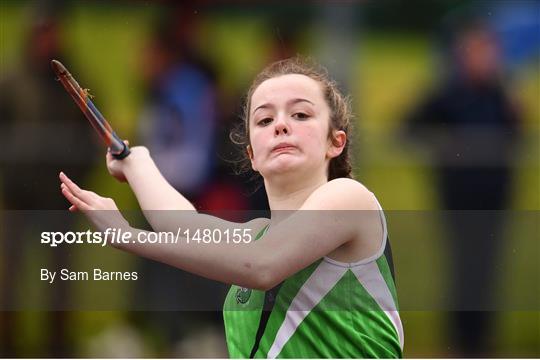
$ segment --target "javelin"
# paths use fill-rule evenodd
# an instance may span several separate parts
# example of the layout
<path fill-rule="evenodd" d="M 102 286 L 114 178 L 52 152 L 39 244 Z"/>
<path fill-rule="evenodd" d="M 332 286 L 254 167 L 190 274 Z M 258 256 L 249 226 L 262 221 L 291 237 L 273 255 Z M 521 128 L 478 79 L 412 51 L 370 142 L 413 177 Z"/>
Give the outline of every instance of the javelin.
<path fill-rule="evenodd" d="M 68 71 L 63 64 L 56 60 L 52 60 L 51 65 L 58 78 L 64 87 L 79 107 L 91 124 L 95 130 L 105 143 L 109 149 L 112 156 L 117 159 L 122 159 L 128 156 L 130 153 L 129 147 L 120 139 L 109 124 L 90 99 L 92 97 L 87 90 L 82 88 Z"/>

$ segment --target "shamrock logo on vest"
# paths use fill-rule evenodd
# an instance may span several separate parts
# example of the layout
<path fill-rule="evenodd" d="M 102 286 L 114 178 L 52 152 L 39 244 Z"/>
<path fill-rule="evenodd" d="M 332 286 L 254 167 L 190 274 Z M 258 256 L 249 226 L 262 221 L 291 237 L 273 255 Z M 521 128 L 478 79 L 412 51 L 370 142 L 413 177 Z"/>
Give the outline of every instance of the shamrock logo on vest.
<path fill-rule="evenodd" d="M 236 299 L 237 303 L 243 304 L 247 303 L 251 295 L 252 290 L 244 287 L 240 287 L 242 288 L 238 288 L 236 292 Z"/>

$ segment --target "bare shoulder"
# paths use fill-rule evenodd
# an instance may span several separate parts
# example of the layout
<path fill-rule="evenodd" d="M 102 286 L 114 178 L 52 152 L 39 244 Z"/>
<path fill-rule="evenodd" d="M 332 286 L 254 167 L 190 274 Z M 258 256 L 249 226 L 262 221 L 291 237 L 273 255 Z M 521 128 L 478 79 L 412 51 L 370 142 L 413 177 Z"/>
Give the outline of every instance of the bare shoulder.
<path fill-rule="evenodd" d="M 302 207 L 303 209 L 320 210 L 378 210 L 378 204 L 374 194 L 370 191 L 362 184 L 354 179 L 346 178 L 339 178 L 330 181 L 316 189 L 306 201 Z"/>

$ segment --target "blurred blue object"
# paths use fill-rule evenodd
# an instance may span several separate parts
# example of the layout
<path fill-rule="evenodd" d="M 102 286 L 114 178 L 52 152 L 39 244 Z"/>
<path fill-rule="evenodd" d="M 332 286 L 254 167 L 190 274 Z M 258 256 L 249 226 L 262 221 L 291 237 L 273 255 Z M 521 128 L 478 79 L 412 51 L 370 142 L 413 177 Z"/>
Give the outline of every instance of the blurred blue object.
<path fill-rule="evenodd" d="M 504 62 L 509 68 L 513 68 L 534 58 L 540 59 L 540 2 L 536 1 L 495 1 L 496 9 L 489 19 L 491 25 L 499 37 Z"/>

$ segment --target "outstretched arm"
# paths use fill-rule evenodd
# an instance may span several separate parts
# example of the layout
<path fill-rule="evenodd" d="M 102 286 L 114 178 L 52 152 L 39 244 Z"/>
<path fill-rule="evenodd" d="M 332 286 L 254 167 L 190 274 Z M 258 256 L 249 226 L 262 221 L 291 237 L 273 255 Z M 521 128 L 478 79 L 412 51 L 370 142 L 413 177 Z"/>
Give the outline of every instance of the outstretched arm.
<path fill-rule="evenodd" d="M 369 224 L 356 219 L 357 212 L 350 210 L 373 210 L 373 200 L 368 191 L 352 180 L 330 182 L 320 187 L 306 200 L 301 210 L 294 213 L 280 223 L 271 225 L 270 229 L 262 239 L 245 244 L 238 244 L 222 242 L 215 244 L 201 244 L 193 242 L 181 241 L 177 243 L 158 243 L 154 244 L 132 243 L 117 245 L 121 249 L 138 255 L 156 260 L 208 278 L 230 284 L 232 283 L 251 288 L 267 290 L 345 243 L 359 241 Z M 112 200 L 81 189 L 62 174 L 62 193 L 73 205 L 71 211 L 82 210 L 101 232 L 108 227 L 123 227 L 135 235 L 142 231 L 130 227 L 125 220 L 119 220 L 116 206 Z"/>
<path fill-rule="evenodd" d="M 175 243 L 148 243 L 138 242 L 126 244 L 112 244 L 117 248 L 148 258 L 171 265 L 208 278 L 226 283 L 233 283 L 254 288 L 264 288 L 262 273 L 251 265 L 257 263 L 257 249 L 250 243 L 237 244 L 233 242 L 221 242 L 217 244 L 201 244 L 195 241 L 189 242 L 184 238 Z M 61 192 L 71 204 L 69 210 L 73 212 L 80 211 L 91 221 L 98 231 L 104 231 L 108 228 L 119 229 L 132 234 L 132 239 L 137 239 L 140 233 L 149 233 L 143 230 L 132 228 L 119 211 L 114 201 L 110 198 L 103 197 L 93 192 L 82 189 L 64 174 L 60 172 Z M 259 226 L 264 226 L 259 221 Z M 251 233 L 252 238 L 256 235 Z M 252 222 L 255 227 L 256 222 Z"/>

